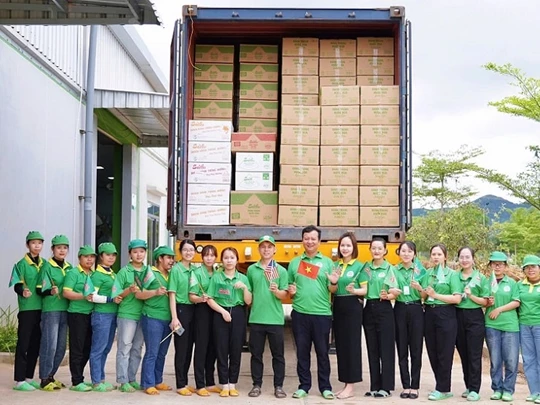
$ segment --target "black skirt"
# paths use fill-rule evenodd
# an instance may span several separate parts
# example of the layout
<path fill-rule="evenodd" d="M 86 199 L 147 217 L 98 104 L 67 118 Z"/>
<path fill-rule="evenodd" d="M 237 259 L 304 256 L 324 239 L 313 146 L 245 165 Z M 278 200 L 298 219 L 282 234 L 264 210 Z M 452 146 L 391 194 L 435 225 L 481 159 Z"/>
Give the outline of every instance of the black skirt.
<path fill-rule="evenodd" d="M 345 383 L 356 383 L 362 381 L 362 364 L 361 341 L 362 325 L 363 303 L 357 296 L 352 295 L 350 296 L 335 296 L 333 303 L 333 326 L 337 359 L 339 381 Z"/>

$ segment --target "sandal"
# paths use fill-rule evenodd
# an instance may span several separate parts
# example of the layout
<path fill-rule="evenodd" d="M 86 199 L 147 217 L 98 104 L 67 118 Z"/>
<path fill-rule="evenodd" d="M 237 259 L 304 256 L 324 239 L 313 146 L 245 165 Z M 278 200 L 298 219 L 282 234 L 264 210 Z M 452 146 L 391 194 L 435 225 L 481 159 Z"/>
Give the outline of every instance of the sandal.
<path fill-rule="evenodd" d="M 227 389 L 222 389 L 219 395 L 221 397 L 229 397 L 229 390 Z"/>
<path fill-rule="evenodd" d="M 206 397 L 210 396 L 210 392 L 205 388 L 202 388 L 196 391 L 197 395 L 204 397 Z"/>
<path fill-rule="evenodd" d="M 418 390 L 415 390 L 415 392 L 413 392 L 412 389 L 409 395 L 409 398 L 412 399 L 417 399 L 419 396 Z"/>
<path fill-rule="evenodd" d="M 140 385 L 140 384 L 135 381 L 131 382 L 128 383 L 136 390 L 140 390 L 142 389 Z"/>
<path fill-rule="evenodd" d="M 435 401 L 441 400 L 448 399 L 453 397 L 453 394 L 449 392 L 450 393 L 442 393 L 438 391 L 434 391 L 428 395 L 428 400 Z"/>
<path fill-rule="evenodd" d="M 364 397 L 375 397 L 375 394 L 378 392 L 376 391 L 368 391 L 370 392 L 366 392 L 364 395 Z"/>
<path fill-rule="evenodd" d="M 329 390 L 325 390 L 324 392 L 323 390 L 322 396 L 324 399 L 331 400 L 335 399 L 335 396 L 333 392 Z"/>
<path fill-rule="evenodd" d="M 156 389 L 160 391 L 168 391 L 172 390 L 172 388 L 166 384 L 164 383 L 160 383 L 155 386 Z"/>
<path fill-rule="evenodd" d="M 128 383 L 125 383 L 121 385 L 119 389 L 120 392 L 129 393 L 137 392 L 135 391 L 137 390 Z"/>
<path fill-rule="evenodd" d="M 206 387 L 206 390 L 211 393 L 218 393 L 218 395 L 221 391 L 221 388 L 220 388 L 216 386 L 208 386 L 210 387 Z"/>
<path fill-rule="evenodd" d="M 405 399 L 411 398 L 410 397 L 410 392 L 407 392 L 403 391 L 402 393 L 401 391 L 400 398 Z"/>
<path fill-rule="evenodd" d="M 391 393 L 384 390 L 378 390 L 374 395 L 375 398 L 386 398 L 391 396 Z"/>
<path fill-rule="evenodd" d="M 103 383 L 100 383 L 93 386 L 92 391 L 97 392 L 107 392 L 111 391 L 108 386 Z"/>
<path fill-rule="evenodd" d="M 78 384 L 78 385 L 70 387 L 71 392 L 72 391 L 79 392 L 87 392 L 92 391 L 92 387 L 83 382 L 82 382 Z"/>
<path fill-rule="evenodd" d="M 230 389 L 229 391 L 229 395 L 232 397 L 238 397 L 239 395 L 239 391 L 236 389 Z"/>
<path fill-rule="evenodd" d="M 160 395 L 159 391 L 154 387 L 150 387 L 146 389 L 145 388 L 144 392 L 149 395 Z"/>
<path fill-rule="evenodd" d="M 21 384 L 18 384 L 13 387 L 13 390 L 20 391 L 28 392 L 37 390 L 31 384 L 25 381 Z"/>
<path fill-rule="evenodd" d="M 279 399 L 286 398 L 287 396 L 287 395 L 283 389 L 282 387 L 278 386 L 279 387 L 275 387 L 274 394 L 275 397 Z"/>
<path fill-rule="evenodd" d="M 308 396 L 308 393 L 302 389 L 299 389 L 293 393 L 292 397 L 296 399 L 300 399 L 305 398 Z"/>
<path fill-rule="evenodd" d="M 183 396 L 191 396 L 192 394 L 192 392 L 186 387 L 180 389 L 179 390 L 178 388 L 177 393 Z"/>
<path fill-rule="evenodd" d="M 257 386 L 253 386 L 249 393 L 248 394 L 249 397 L 259 397 L 261 394 L 261 387 Z"/>
<path fill-rule="evenodd" d="M 66 385 L 60 381 L 55 379 L 52 380 L 52 381 L 59 389 L 66 388 Z"/>

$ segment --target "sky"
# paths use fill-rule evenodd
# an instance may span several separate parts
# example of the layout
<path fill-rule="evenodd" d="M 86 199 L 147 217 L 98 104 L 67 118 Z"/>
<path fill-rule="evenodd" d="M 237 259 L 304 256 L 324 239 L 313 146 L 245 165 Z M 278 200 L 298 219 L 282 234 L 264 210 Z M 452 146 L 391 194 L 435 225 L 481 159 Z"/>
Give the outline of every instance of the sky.
<path fill-rule="evenodd" d="M 483 147 L 486 153 L 475 161 L 481 165 L 512 176 L 524 169 L 531 156 L 526 149 L 527 145 L 540 143 L 539 125 L 533 121 L 500 113 L 487 104 L 517 92 L 506 79 L 481 67 L 488 62 L 511 63 L 533 77 L 540 77 L 540 54 L 536 48 L 537 28 L 540 18 L 535 12 L 538 0 L 519 0 L 519 6 L 509 6 L 509 0 L 417 0 L 385 1 L 373 0 L 357 1 L 339 0 L 331 3 L 337 8 L 387 8 L 394 5 L 405 5 L 407 19 L 412 22 L 413 108 L 412 124 L 414 164 L 418 164 L 420 155 L 435 150 L 446 152 L 456 151 L 463 145 Z M 151 26 L 138 27 L 140 33 L 162 70 L 168 75 L 170 46 L 175 19 L 181 18 L 182 2 L 177 0 L 153 0 L 158 14 L 163 22 L 163 27 Z M 257 6 L 263 8 L 327 8 L 329 3 L 319 0 L 304 1 L 296 0 L 257 0 Z M 195 3 L 200 7 L 251 7 L 255 2 L 243 0 L 208 0 Z M 496 186 L 473 180 L 467 180 L 480 195 L 491 194 L 515 200 Z"/>

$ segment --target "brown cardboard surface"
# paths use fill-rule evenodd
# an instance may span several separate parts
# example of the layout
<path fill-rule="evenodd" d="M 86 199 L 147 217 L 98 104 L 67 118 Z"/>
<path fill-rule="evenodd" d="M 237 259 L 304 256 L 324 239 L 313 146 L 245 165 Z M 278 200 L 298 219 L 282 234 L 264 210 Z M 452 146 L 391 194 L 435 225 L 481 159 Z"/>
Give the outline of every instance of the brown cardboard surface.
<path fill-rule="evenodd" d="M 400 166 L 360 166 L 360 185 L 364 186 L 365 185 L 383 186 L 387 185 L 389 186 L 393 185 L 395 186 L 399 186 L 400 176 Z"/>
<path fill-rule="evenodd" d="M 352 86 L 357 85 L 357 79 L 354 77 L 337 77 L 333 76 L 335 77 L 320 77 L 319 79 L 319 83 L 320 87 L 345 86 Z"/>
<path fill-rule="evenodd" d="M 322 165 L 331 166 L 335 165 L 337 166 L 341 165 L 346 166 L 358 166 L 360 162 L 360 147 L 351 145 L 322 145 L 320 151 L 321 156 L 320 159 L 320 164 Z"/>
<path fill-rule="evenodd" d="M 319 94 L 319 76 L 282 76 L 282 94 Z"/>
<path fill-rule="evenodd" d="M 291 205 L 314 206 L 318 206 L 319 200 L 319 186 L 297 185 L 279 185 L 279 205 Z"/>
<path fill-rule="evenodd" d="M 290 145 L 319 145 L 320 141 L 320 133 L 321 127 L 317 126 L 286 125 L 281 126 L 281 144 Z"/>
<path fill-rule="evenodd" d="M 252 81 L 269 82 L 277 82 L 279 77 L 279 64 L 268 64 L 246 63 L 240 63 L 240 81 Z"/>
<path fill-rule="evenodd" d="M 273 133 L 277 134 L 278 130 L 278 119 L 256 119 L 244 118 L 239 120 L 238 132 L 266 133 Z"/>
<path fill-rule="evenodd" d="M 280 170 L 280 184 L 283 185 L 287 184 L 294 185 L 319 185 L 320 167 L 318 166 L 294 165 L 281 165 Z"/>
<path fill-rule="evenodd" d="M 195 63 L 196 68 L 194 71 L 194 75 L 195 81 L 228 82 L 233 82 L 234 65 L 230 64 L 217 64 L 199 63 Z"/>
<path fill-rule="evenodd" d="M 321 137 L 320 141 L 321 145 L 360 145 L 360 126 L 356 125 L 357 126 L 321 126 Z"/>
<path fill-rule="evenodd" d="M 208 118 L 213 119 L 223 119 L 232 120 L 233 112 L 233 101 L 217 100 L 194 100 L 193 107 L 193 111 L 194 119 Z"/>
<path fill-rule="evenodd" d="M 399 227 L 399 207 L 360 207 L 360 227 Z"/>
<path fill-rule="evenodd" d="M 358 206 L 358 186 L 338 186 L 320 186 L 319 195 L 319 206 Z"/>
<path fill-rule="evenodd" d="M 277 101 L 279 96 L 278 89 L 278 82 L 250 82 L 242 81 L 239 86 L 240 94 L 240 100 L 264 100 Z"/>
<path fill-rule="evenodd" d="M 317 76 L 319 73 L 319 57 L 288 56 L 284 56 L 282 59 L 282 63 L 281 67 L 282 71 L 282 75 L 305 76 Z"/>
<path fill-rule="evenodd" d="M 358 166 L 321 166 L 320 184 L 321 186 L 326 185 L 359 185 L 359 170 Z"/>
<path fill-rule="evenodd" d="M 240 62 L 268 63 L 273 64 L 278 64 L 278 45 L 261 45 L 241 44 L 239 51 L 240 53 L 239 58 Z"/>
<path fill-rule="evenodd" d="M 357 76 L 356 84 L 360 86 L 365 86 L 386 85 L 394 85 L 394 76 L 388 76 L 368 75 L 365 76 Z"/>
<path fill-rule="evenodd" d="M 315 165 L 315 166 L 319 164 L 319 146 L 307 145 L 286 145 L 282 144 L 280 150 L 280 164 L 283 165 Z"/>
<path fill-rule="evenodd" d="M 400 147 L 393 145 L 362 145 L 360 152 L 360 165 L 378 165 L 385 166 L 387 165 L 392 166 L 400 164 Z"/>
<path fill-rule="evenodd" d="M 399 186 L 359 186 L 359 205 L 364 206 L 399 206 Z"/>
<path fill-rule="evenodd" d="M 357 56 L 394 56 L 394 39 L 389 37 L 357 37 Z"/>
<path fill-rule="evenodd" d="M 319 226 L 358 226 L 359 222 L 359 208 L 351 206 L 321 206 L 319 209 Z"/>
<path fill-rule="evenodd" d="M 319 99 L 318 95 L 312 94 L 282 94 L 281 99 L 282 105 L 282 109 L 286 107 L 283 106 L 292 105 L 298 105 L 315 106 L 319 106 Z"/>
<path fill-rule="evenodd" d="M 276 143 L 277 133 L 232 133 L 231 148 L 232 152 L 276 152 Z"/>
<path fill-rule="evenodd" d="M 234 45 L 209 45 L 197 44 L 195 47 L 195 63 L 221 63 L 230 64 L 234 63 Z"/>
<path fill-rule="evenodd" d="M 278 101 L 267 101 L 249 100 L 245 100 L 241 99 L 239 105 L 239 118 L 252 118 L 273 119 L 277 119 L 278 115 L 279 103 Z"/>
<path fill-rule="evenodd" d="M 273 225 L 277 224 L 278 216 L 278 193 L 274 191 L 264 192 L 254 192 L 232 191 L 230 198 L 231 202 L 230 209 L 230 224 L 262 225 Z"/>
<path fill-rule="evenodd" d="M 320 58 L 353 58 L 357 56 L 357 49 L 356 51 L 357 44 L 355 39 L 321 39 L 319 48 Z"/>
<path fill-rule="evenodd" d="M 399 106 L 361 106 L 361 125 L 399 125 L 400 121 L 399 112 Z"/>
<path fill-rule="evenodd" d="M 289 37 L 283 38 L 282 45 L 282 55 L 285 56 L 306 56 L 304 57 L 313 56 L 319 57 L 319 38 L 304 38 Z"/>
<path fill-rule="evenodd" d="M 303 227 L 309 224 L 317 224 L 318 214 L 318 208 L 311 206 L 295 206 L 279 205 L 278 212 L 279 210 L 278 219 L 278 225 L 301 226 Z"/>
<path fill-rule="evenodd" d="M 326 76 L 331 77 L 351 77 L 357 75 L 357 70 L 356 65 L 357 63 L 356 58 L 327 58 L 323 59 L 319 59 L 319 75 L 322 77 Z"/>
<path fill-rule="evenodd" d="M 321 114 L 319 106 L 288 106 L 281 110 L 281 121 L 282 125 L 297 125 L 316 126 L 320 125 L 321 119 Z"/>
<path fill-rule="evenodd" d="M 334 86 L 332 87 L 320 87 L 320 106 L 332 106 L 355 105 L 360 105 L 360 86 Z"/>
<path fill-rule="evenodd" d="M 400 129 L 399 125 L 362 125 L 361 128 L 361 137 L 360 137 L 362 145 L 399 145 L 400 141 Z"/>
<path fill-rule="evenodd" d="M 325 126 L 330 125 L 330 126 L 341 125 L 360 125 L 360 106 L 321 106 L 321 124 Z"/>
<path fill-rule="evenodd" d="M 360 55 L 357 59 L 356 67 L 357 65 L 356 75 L 359 76 L 373 75 L 378 76 L 394 76 L 394 58 L 392 57 L 361 56 Z"/>
<path fill-rule="evenodd" d="M 400 99 L 399 90 L 399 86 L 361 86 L 361 105 L 398 105 Z"/>
<path fill-rule="evenodd" d="M 203 99 L 226 100 L 232 100 L 233 96 L 233 82 L 204 82 L 196 81 L 194 84 L 194 99 L 197 100 Z"/>

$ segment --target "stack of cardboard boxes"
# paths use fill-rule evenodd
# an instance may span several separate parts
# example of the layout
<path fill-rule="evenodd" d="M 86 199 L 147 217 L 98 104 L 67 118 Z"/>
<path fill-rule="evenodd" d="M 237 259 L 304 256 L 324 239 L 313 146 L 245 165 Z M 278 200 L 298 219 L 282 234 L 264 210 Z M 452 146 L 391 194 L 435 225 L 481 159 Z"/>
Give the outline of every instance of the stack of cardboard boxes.
<path fill-rule="evenodd" d="M 357 42 L 357 85 L 361 86 L 384 85 L 394 85 L 394 42 L 393 38 L 375 37 L 358 37 Z"/>

